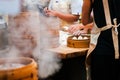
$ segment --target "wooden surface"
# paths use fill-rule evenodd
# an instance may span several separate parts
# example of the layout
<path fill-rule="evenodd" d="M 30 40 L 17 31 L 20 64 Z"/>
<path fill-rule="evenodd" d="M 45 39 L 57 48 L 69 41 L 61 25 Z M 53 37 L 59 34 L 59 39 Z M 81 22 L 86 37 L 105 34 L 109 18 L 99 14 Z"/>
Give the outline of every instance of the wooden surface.
<path fill-rule="evenodd" d="M 86 55 L 86 54 L 88 50 L 88 48 L 72 48 L 68 47 L 65 45 L 60 45 L 59 47 L 48 49 L 48 50 L 53 52 L 58 53 L 61 58 L 67 58 L 74 57 L 82 55 Z"/>

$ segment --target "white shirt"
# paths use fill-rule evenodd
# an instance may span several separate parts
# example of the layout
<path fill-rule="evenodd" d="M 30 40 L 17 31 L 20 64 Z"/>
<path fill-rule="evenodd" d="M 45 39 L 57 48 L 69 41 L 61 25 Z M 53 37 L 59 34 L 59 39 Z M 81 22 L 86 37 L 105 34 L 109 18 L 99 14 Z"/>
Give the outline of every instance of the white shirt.
<path fill-rule="evenodd" d="M 82 9 L 83 0 L 51 0 L 49 5 L 49 9 L 55 10 L 58 11 L 65 13 L 69 13 L 73 14 L 78 15 L 81 13 Z"/>

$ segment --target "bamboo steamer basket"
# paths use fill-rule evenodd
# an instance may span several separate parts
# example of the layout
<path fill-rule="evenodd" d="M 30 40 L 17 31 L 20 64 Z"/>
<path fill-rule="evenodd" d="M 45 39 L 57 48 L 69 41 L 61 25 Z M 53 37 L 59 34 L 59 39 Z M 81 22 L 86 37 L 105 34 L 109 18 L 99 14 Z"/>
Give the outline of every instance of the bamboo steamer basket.
<path fill-rule="evenodd" d="M 90 41 L 90 37 L 88 36 L 87 35 L 88 39 L 84 40 L 75 40 L 71 39 L 75 36 L 69 36 L 67 40 L 67 47 L 76 48 L 89 48 Z"/>
<path fill-rule="evenodd" d="M 22 57 L 18 58 L 1 58 L 0 61 L 0 65 L 7 63 L 6 64 L 8 63 L 6 62 L 13 63 L 18 63 L 19 65 L 19 63 L 24 65 L 24 66 L 17 68 L 5 69 L 1 69 L 0 72 L 0 80 L 38 80 L 38 77 L 37 64 L 32 58 L 27 58 Z"/>

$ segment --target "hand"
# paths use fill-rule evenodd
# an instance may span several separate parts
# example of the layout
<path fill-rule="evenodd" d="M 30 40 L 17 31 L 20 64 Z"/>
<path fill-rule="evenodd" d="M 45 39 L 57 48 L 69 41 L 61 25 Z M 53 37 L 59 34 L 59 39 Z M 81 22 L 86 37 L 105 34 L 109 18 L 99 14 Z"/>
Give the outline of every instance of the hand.
<path fill-rule="evenodd" d="M 48 7 L 45 7 L 44 10 L 45 13 L 47 13 Z"/>
<path fill-rule="evenodd" d="M 80 30 L 84 28 L 84 25 L 82 24 L 78 24 L 74 25 L 71 25 L 68 30 L 68 32 L 72 34 L 79 31 Z"/>
<path fill-rule="evenodd" d="M 57 15 L 57 11 L 52 10 L 48 10 L 47 6 L 44 10 L 45 14 L 48 16 L 57 16 L 56 13 Z"/>
<path fill-rule="evenodd" d="M 87 34 L 88 32 L 88 30 L 84 29 L 83 30 L 79 30 L 74 32 L 73 35 L 77 36 L 83 34 Z"/>

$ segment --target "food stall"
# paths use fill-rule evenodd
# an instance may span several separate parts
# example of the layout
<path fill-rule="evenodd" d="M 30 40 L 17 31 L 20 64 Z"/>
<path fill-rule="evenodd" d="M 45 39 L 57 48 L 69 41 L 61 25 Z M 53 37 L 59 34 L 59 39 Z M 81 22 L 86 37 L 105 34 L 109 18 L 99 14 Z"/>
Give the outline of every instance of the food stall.
<path fill-rule="evenodd" d="M 45 79 L 45 80 L 49 79 L 58 80 L 66 79 L 67 80 L 72 77 L 73 79 L 74 80 L 86 80 L 86 71 L 85 60 L 86 54 L 88 50 L 88 48 L 72 48 L 65 45 L 60 45 L 56 47 L 53 48 L 45 48 L 52 45 L 54 44 L 50 44 L 46 45 L 45 47 L 45 44 L 40 42 L 39 40 L 43 39 L 42 41 L 48 43 L 50 43 L 50 38 L 48 36 L 51 36 L 51 34 L 46 35 L 48 34 L 43 35 L 44 29 L 43 28 L 40 32 L 39 30 L 41 27 L 45 27 L 47 25 L 41 24 L 42 22 L 42 21 L 47 20 L 49 21 L 49 19 L 45 17 L 45 18 L 39 16 L 38 13 L 36 16 L 35 12 L 29 13 L 31 14 L 27 13 L 22 13 L 19 15 L 15 17 L 10 18 L 9 25 L 10 32 L 8 33 L 10 34 L 9 36 L 11 40 L 10 39 L 10 44 L 9 46 L 10 50 L 13 49 L 18 49 L 14 51 L 9 52 L 8 48 L 7 50 L 7 54 L 8 52 L 10 53 L 12 52 L 12 54 L 7 55 L 5 50 L 5 52 L 4 51 L 4 50 L 0 52 L 1 53 L 6 53 L 5 54 L 5 56 L 10 57 L 10 56 L 13 57 L 20 55 L 18 56 L 31 57 L 35 59 L 35 60 L 39 59 L 41 59 L 41 57 L 45 52 L 42 54 L 40 50 L 44 48 L 48 49 L 47 50 L 47 51 L 52 52 L 57 54 L 61 61 L 60 62 L 62 66 L 58 71 L 51 75 L 46 78 Z M 37 80 L 36 76 L 38 75 L 36 70 L 36 66 L 34 66 L 35 68 L 35 80 Z M 45 30 L 46 32 L 47 30 L 50 25 L 48 22 L 46 29 Z M 37 56 L 37 59 L 35 58 L 36 56 L 36 54 L 39 54 L 39 56 Z M 12 55 L 15 53 L 20 53 L 16 55 Z M 48 37 L 45 39 L 42 38 L 46 36 Z M 39 19 L 40 17 L 41 21 L 39 24 Z M 37 71 L 41 73 L 41 70 L 37 69 L 39 70 Z M 25 63 L 29 65 L 30 63 L 31 62 L 27 63 Z M 34 24 L 33 22 L 36 20 L 36 21 Z M 15 21 L 17 23 L 14 25 Z M 32 18 L 33 19 L 28 19 L 28 18 Z M 24 23 L 25 23 L 25 25 L 21 24 Z M 0 54 L 1 55 L 0 57 L 4 56 Z M 22 28 L 23 26 L 24 28 L 24 29 Z M 38 50 L 35 49 L 37 48 Z M 24 63 L 23 60 L 22 62 Z M 30 80 L 29 77 L 28 79 Z M 11 44 L 12 42 L 12 46 Z M 37 62 L 39 61 L 35 61 Z M 40 80 L 42 80 L 41 78 Z M 37 50 L 37 53 L 36 52 Z M 30 55 L 27 55 L 28 54 Z M 31 56 L 32 55 L 34 56 Z M 31 75 L 32 77 L 32 74 Z"/>

